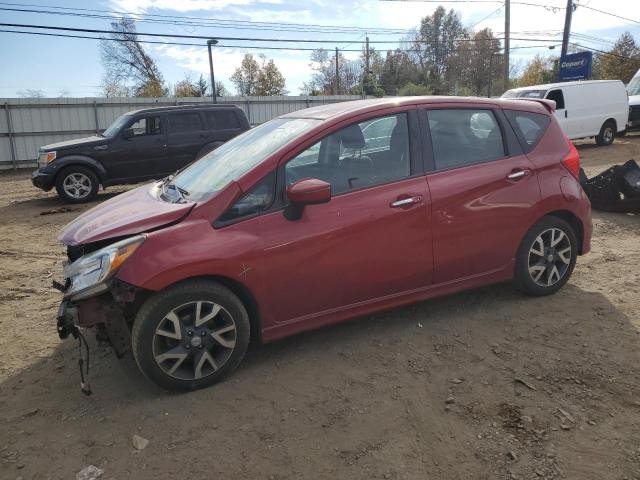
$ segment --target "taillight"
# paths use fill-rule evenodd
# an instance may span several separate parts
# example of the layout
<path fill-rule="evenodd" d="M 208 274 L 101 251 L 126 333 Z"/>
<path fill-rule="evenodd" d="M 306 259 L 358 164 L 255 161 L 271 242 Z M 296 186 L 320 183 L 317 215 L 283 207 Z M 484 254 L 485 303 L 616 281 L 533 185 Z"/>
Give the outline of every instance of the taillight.
<path fill-rule="evenodd" d="M 569 151 L 566 157 L 562 161 L 562 163 L 577 180 L 579 177 L 580 163 L 580 159 L 579 154 L 576 148 L 572 142 L 567 138 L 567 141 L 569 145 Z"/>

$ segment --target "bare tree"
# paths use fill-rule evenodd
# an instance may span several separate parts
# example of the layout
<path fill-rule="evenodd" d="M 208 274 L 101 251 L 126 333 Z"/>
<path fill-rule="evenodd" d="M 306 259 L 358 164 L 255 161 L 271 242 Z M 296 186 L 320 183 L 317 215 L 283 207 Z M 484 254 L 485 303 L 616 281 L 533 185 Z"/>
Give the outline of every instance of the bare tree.
<path fill-rule="evenodd" d="M 105 39 L 100 42 L 101 59 L 105 70 L 104 84 L 124 86 L 129 82 L 133 82 L 133 92 L 135 96 L 146 97 L 158 97 L 165 96 L 168 92 L 163 78 L 155 62 L 145 50 L 138 38 L 134 21 L 129 18 L 121 18 L 120 20 L 111 24 L 113 31 L 110 35 L 111 40 Z"/>
<path fill-rule="evenodd" d="M 360 93 L 362 90 L 361 80 L 363 72 L 363 68 L 359 61 L 352 61 L 345 58 L 342 53 L 338 52 L 338 74 L 336 77 L 336 57 L 328 51 L 322 48 L 312 51 L 311 56 L 311 68 L 314 72 L 312 75 L 310 82 L 304 84 L 302 90 L 310 94 L 318 94 L 331 95 L 337 93 L 339 94 Z"/>
<path fill-rule="evenodd" d="M 39 89 L 25 89 L 27 90 L 22 90 L 17 92 L 18 96 L 25 98 L 44 98 L 45 96 L 43 91 Z"/>

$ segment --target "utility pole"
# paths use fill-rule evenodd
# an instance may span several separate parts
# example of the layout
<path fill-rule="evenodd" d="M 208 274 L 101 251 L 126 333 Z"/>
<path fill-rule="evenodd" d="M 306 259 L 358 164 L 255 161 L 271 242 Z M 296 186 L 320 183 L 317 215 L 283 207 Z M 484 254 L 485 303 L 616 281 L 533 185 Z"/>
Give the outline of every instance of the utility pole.
<path fill-rule="evenodd" d="M 371 74 L 370 69 L 370 61 L 369 42 L 369 38 L 370 37 L 366 36 L 365 59 L 365 72 L 363 84 L 363 98 L 366 98 L 367 93 L 366 88 L 370 83 L 371 80 L 370 75 Z"/>
<path fill-rule="evenodd" d="M 571 27 L 572 15 L 574 9 L 574 5 L 572 0 L 567 0 L 563 38 L 561 54 L 561 58 L 567 54 L 569 40 Z"/>
<path fill-rule="evenodd" d="M 491 96 L 492 77 L 493 61 L 493 56 L 494 56 L 493 52 L 491 52 L 489 58 L 489 71 L 488 84 L 487 97 L 490 98 Z"/>
<path fill-rule="evenodd" d="M 505 32 L 504 55 L 504 91 L 509 90 L 509 69 L 510 37 L 510 0 L 505 0 Z"/>
<path fill-rule="evenodd" d="M 338 54 L 338 49 L 336 46 L 335 51 L 335 64 L 336 90 L 335 95 L 339 95 L 339 67 L 338 60 L 339 52 Z"/>
<path fill-rule="evenodd" d="M 212 39 L 207 41 L 210 71 L 210 79 L 211 87 L 212 101 L 214 104 L 217 103 L 217 97 L 216 93 L 214 73 L 212 57 L 212 45 L 216 45 L 219 41 Z"/>

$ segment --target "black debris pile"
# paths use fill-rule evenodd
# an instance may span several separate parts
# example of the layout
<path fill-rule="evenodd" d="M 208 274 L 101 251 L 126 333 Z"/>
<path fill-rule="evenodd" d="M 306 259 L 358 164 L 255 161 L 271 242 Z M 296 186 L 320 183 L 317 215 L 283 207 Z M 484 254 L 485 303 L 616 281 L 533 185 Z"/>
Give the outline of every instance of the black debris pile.
<path fill-rule="evenodd" d="M 622 165 L 616 165 L 591 178 L 587 177 L 584 170 L 580 169 L 580 182 L 594 209 L 612 212 L 640 212 L 640 167 L 633 158 Z"/>

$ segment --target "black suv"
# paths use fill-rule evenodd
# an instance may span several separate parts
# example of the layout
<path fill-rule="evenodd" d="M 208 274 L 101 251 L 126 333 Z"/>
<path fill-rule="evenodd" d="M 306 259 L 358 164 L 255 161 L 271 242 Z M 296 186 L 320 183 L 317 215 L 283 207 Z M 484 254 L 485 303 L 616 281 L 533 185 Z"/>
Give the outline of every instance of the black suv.
<path fill-rule="evenodd" d="M 104 188 L 112 185 L 133 183 L 164 177 L 208 153 L 230 139 L 250 128 L 246 115 L 240 108 L 234 105 L 216 105 L 192 106 L 163 107 L 132 111 L 120 116 L 100 135 L 47 145 L 40 148 L 38 160 L 39 169 L 32 173 L 32 183 L 37 187 L 47 191 L 55 187 L 61 198 L 73 203 L 87 202 L 95 196 L 100 184 Z"/>

